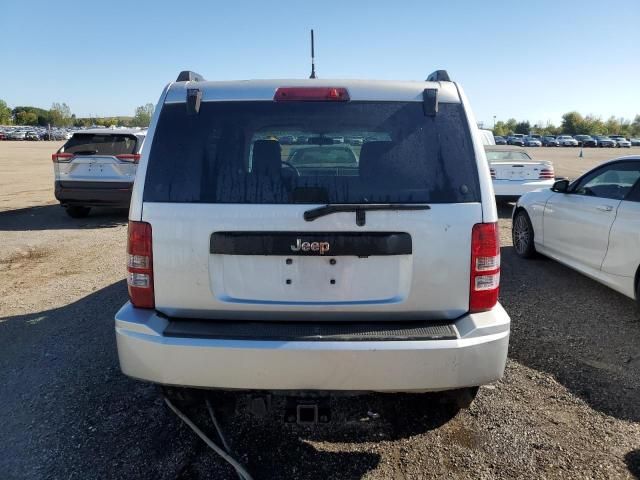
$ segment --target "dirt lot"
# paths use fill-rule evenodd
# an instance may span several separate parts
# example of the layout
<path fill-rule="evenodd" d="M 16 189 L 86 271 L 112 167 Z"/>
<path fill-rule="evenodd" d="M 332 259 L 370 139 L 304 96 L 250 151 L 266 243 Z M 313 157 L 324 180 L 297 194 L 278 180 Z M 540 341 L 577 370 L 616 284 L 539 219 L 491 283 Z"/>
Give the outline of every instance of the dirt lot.
<path fill-rule="evenodd" d="M 256 421 L 244 416 L 222 421 L 233 447 L 257 478 L 366 479 L 407 478 L 640 478 L 640 315 L 634 302 L 554 262 L 543 259 L 527 262 L 516 257 L 511 247 L 509 209 L 501 209 L 503 275 L 501 300 L 513 319 L 510 356 L 504 380 L 482 389 L 473 407 L 452 418 L 431 396 L 374 396 L 337 402 L 336 411 L 357 421 L 307 430 L 288 426 L 272 420 Z M 0 479 L 85 478 L 209 479 L 236 478 L 165 408 L 154 387 L 122 376 L 118 366 L 113 330 L 113 314 L 126 300 L 126 287 L 123 280 L 126 214 L 111 210 L 98 211 L 82 221 L 68 218 L 53 198 L 50 154 L 58 147 L 55 143 L 0 142 L 0 436 L 1 440 Z M 534 157 L 554 160 L 557 174 L 572 177 L 603 160 L 621 154 L 640 153 L 638 147 L 630 151 L 585 149 L 585 158 L 578 158 L 578 149 L 534 149 Z M 381 414 L 378 420 L 358 421 L 369 409 Z M 204 410 L 195 408 L 191 411 L 204 422 Z"/>

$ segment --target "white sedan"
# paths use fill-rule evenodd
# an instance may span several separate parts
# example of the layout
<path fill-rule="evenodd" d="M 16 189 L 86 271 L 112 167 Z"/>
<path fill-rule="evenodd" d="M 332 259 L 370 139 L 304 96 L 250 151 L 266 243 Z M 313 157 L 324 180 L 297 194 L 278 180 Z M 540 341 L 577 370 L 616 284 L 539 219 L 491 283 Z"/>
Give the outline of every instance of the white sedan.
<path fill-rule="evenodd" d="M 552 188 L 527 194 L 520 198 L 514 210 L 512 232 L 514 249 L 519 256 L 529 259 L 538 252 L 554 259 L 640 302 L 640 156 L 627 156 L 602 164 L 571 183 L 566 180 L 557 181 Z"/>
<path fill-rule="evenodd" d="M 577 146 L 580 144 L 579 143 L 576 139 L 571 136 L 567 135 L 560 135 L 556 137 L 556 139 L 559 144 L 559 146 Z"/>
<path fill-rule="evenodd" d="M 497 201 L 515 201 L 522 195 L 528 192 L 542 188 L 550 188 L 554 183 L 555 175 L 553 165 L 550 161 L 537 161 L 531 158 L 525 150 L 506 149 L 498 147 L 485 147 L 486 156 L 489 164 L 495 194 Z"/>

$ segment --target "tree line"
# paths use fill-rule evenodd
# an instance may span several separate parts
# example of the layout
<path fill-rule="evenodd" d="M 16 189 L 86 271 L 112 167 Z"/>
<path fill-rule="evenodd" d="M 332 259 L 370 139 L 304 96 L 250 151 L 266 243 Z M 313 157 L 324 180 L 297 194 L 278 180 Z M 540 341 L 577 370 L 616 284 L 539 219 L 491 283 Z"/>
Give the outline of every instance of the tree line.
<path fill-rule="evenodd" d="M 628 138 L 633 137 L 640 137 L 640 115 L 636 115 L 633 121 L 621 118 L 611 117 L 605 121 L 599 117 L 592 115 L 583 116 L 579 112 L 574 111 L 563 114 L 560 126 L 556 126 L 551 123 L 544 125 L 531 125 L 529 121 L 518 121 L 512 118 L 506 121 L 497 121 L 494 126 L 493 131 L 494 135 L 499 136 L 507 136 L 514 133 L 523 134 L 527 135 L 531 133 L 543 135 L 557 135 L 564 134 L 575 135 L 579 134 L 596 135 L 606 135 L 617 134 L 622 135 Z"/>
<path fill-rule="evenodd" d="M 140 127 L 148 127 L 154 111 L 154 105 L 150 103 L 136 108 L 133 116 L 100 117 L 87 117 L 81 118 L 72 113 L 70 107 L 65 103 L 54 102 L 49 110 L 31 106 L 17 106 L 13 108 L 8 107 L 7 103 L 0 99 L 0 125 L 21 125 L 63 127 L 88 127 L 94 125 Z"/>

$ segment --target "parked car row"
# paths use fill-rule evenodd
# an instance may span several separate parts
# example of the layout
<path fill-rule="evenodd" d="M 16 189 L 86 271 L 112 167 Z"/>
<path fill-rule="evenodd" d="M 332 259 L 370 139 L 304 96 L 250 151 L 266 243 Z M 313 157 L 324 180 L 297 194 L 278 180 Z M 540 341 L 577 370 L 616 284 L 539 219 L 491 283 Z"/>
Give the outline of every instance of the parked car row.
<path fill-rule="evenodd" d="M 278 141 L 280 145 L 304 145 L 309 143 L 310 137 L 307 135 L 296 134 L 298 135 L 285 134 L 283 135 L 274 135 L 269 137 Z M 372 140 L 370 139 L 366 139 L 361 136 L 332 136 L 328 137 L 333 144 L 347 144 L 355 146 L 361 146 L 366 141 Z"/>
<path fill-rule="evenodd" d="M 575 147 L 579 146 L 586 147 L 608 147 L 613 148 L 617 147 L 628 148 L 632 146 L 640 146 L 640 138 L 634 138 L 628 139 L 621 135 L 572 135 L 565 134 L 554 136 L 543 136 L 535 134 L 528 135 L 518 134 L 514 134 L 507 137 L 499 136 L 494 136 L 496 145 L 511 145 L 525 147 L 538 147 L 542 146 L 549 147 Z"/>
<path fill-rule="evenodd" d="M 75 127 L 71 128 L 49 128 L 38 126 L 0 126 L 0 141 L 4 140 L 23 141 L 36 141 L 47 140 L 56 141 L 69 140 L 75 132 L 81 132 L 88 129 L 86 127 L 80 128 Z M 123 127 L 111 127 L 112 130 L 118 130 Z"/>
<path fill-rule="evenodd" d="M 5 126 L 0 128 L 0 140 L 27 141 L 54 140 L 62 140 L 69 139 L 73 132 L 71 129 L 62 129 L 58 128 L 52 129 L 48 129 L 44 127 L 22 126 Z"/>

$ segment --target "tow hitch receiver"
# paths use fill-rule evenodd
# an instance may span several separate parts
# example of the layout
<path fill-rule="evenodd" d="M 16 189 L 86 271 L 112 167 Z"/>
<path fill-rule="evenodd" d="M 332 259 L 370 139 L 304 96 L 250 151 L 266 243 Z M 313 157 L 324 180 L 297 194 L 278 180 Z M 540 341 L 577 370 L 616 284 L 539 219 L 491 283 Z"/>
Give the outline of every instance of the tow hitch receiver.
<path fill-rule="evenodd" d="M 320 423 L 328 423 L 330 420 L 330 409 L 328 399 L 308 399 L 288 398 L 286 403 L 285 416 L 286 423 L 296 423 L 299 425 L 312 425 Z"/>
<path fill-rule="evenodd" d="M 297 405 L 296 412 L 296 422 L 299 424 L 316 424 L 318 421 L 318 405 Z"/>

